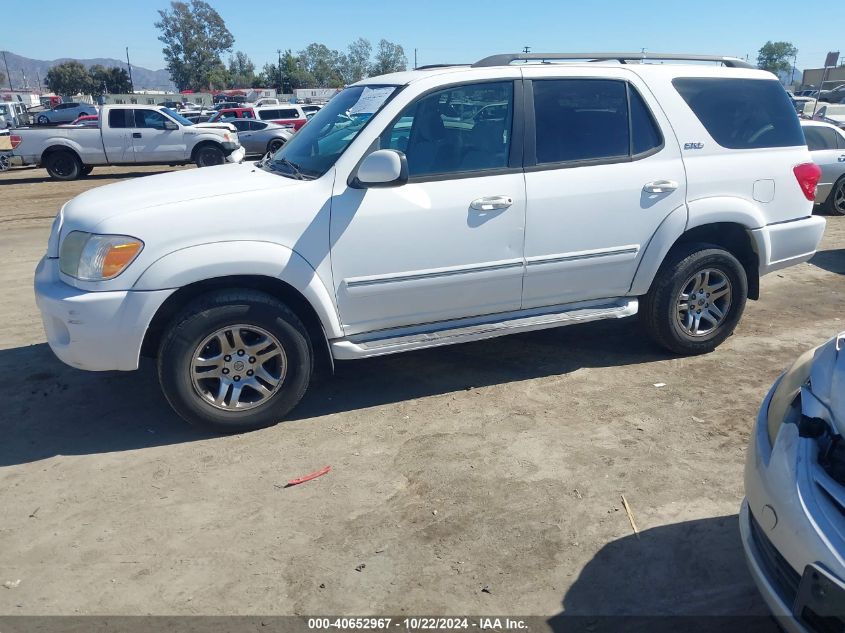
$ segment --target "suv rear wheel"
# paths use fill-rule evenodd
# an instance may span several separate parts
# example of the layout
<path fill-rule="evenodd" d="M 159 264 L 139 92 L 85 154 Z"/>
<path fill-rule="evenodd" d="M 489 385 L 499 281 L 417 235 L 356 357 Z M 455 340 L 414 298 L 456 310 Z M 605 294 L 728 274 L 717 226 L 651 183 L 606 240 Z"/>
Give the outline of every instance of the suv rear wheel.
<path fill-rule="evenodd" d="M 241 432 L 277 424 L 301 400 L 309 384 L 313 366 L 311 344 L 303 324 L 293 312 L 274 297 L 255 291 L 218 291 L 205 296 L 192 303 L 172 321 L 162 340 L 158 356 L 158 370 L 161 387 L 167 399 L 176 412 L 189 423 L 226 433 Z"/>
<path fill-rule="evenodd" d="M 741 263 L 729 252 L 719 247 L 705 244 L 685 244 L 669 252 L 641 305 L 641 318 L 650 336 L 661 346 L 675 353 L 687 355 L 707 353 L 713 350 L 733 333 L 743 313 L 747 296 L 747 276 Z"/>

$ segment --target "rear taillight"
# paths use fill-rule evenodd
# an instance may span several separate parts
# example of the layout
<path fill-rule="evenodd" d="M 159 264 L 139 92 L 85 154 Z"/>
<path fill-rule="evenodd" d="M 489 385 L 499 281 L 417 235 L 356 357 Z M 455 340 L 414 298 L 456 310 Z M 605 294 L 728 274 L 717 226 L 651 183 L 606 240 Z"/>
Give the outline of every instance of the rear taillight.
<path fill-rule="evenodd" d="M 792 168 L 799 185 L 807 200 L 813 201 L 815 197 L 817 185 L 822 173 L 820 167 L 813 162 L 798 165 Z"/>
<path fill-rule="evenodd" d="M 22 141 L 22 137 L 19 135 L 10 135 L 10 140 L 12 148 L 13 149 L 15 149 Z"/>

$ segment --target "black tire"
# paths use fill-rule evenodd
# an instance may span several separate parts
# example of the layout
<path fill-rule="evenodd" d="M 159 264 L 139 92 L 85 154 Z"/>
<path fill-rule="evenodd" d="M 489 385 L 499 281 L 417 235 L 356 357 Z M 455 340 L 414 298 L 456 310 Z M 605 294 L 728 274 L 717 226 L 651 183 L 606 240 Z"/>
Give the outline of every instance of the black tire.
<path fill-rule="evenodd" d="M 44 115 L 39 115 L 37 118 L 37 124 L 40 125 L 48 125 L 49 123 L 49 118 Z"/>
<path fill-rule="evenodd" d="M 313 371 L 313 355 L 311 343 L 305 327 L 295 313 L 276 298 L 261 292 L 249 290 L 214 291 L 195 300 L 173 319 L 161 341 L 157 361 L 160 384 L 166 398 L 177 414 L 191 424 L 224 433 L 237 433 L 274 425 L 281 421 L 286 414 L 297 405 L 307 390 Z M 277 339 L 282 348 L 286 362 L 276 391 L 262 402 L 247 410 L 222 410 L 201 394 L 192 375 L 192 361 L 201 344 L 214 332 L 239 324 L 261 328 Z M 226 407 L 225 397 L 233 398 L 234 392 L 227 389 L 223 403 Z"/>
<path fill-rule="evenodd" d="M 841 176 L 833 186 L 824 206 L 825 210 L 829 215 L 840 216 L 845 215 L 845 176 Z"/>
<path fill-rule="evenodd" d="M 221 165 L 225 162 L 225 155 L 223 151 L 219 146 L 211 144 L 201 145 L 196 151 L 194 156 L 195 162 L 198 168 Z"/>
<path fill-rule="evenodd" d="M 280 149 L 286 142 L 282 139 L 272 139 L 268 144 L 267 148 L 267 152 L 274 153 Z"/>
<path fill-rule="evenodd" d="M 44 164 L 50 176 L 56 180 L 67 181 L 75 180 L 79 178 L 83 175 L 83 166 L 78 156 L 73 151 L 61 149 L 52 151 L 45 157 Z"/>
<path fill-rule="evenodd" d="M 712 351 L 733 333 L 742 316 L 747 298 L 747 276 L 742 264 L 729 252 L 717 246 L 700 243 L 679 245 L 668 254 L 654 279 L 647 295 L 641 299 L 640 316 L 646 330 L 656 343 L 668 350 L 683 355 L 692 355 L 708 353 Z M 728 283 L 728 303 L 720 296 L 718 309 L 725 312 L 722 318 L 715 326 L 707 319 L 711 330 L 695 334 L 687 331 L 681 321 L 686 319 L 690 299 L 681 301 L 682 292 L 689 289 L 696 275 L 708 270 L 715 271 L 714 279 L 724 278 Z M 689 297 L 696 296 L 695 306 L 699 311 L 690 318 L 695 319 L 704 309 L 705 315 L 710 314 L 710 293 L 704 295 L 690 292 Z M 685 308 L 680 309 L 681 302 Z"/>
<path fill-rule="evenodd" d="M 84 176 L 89 176 L 93 169 L 93 166 L 89 166 L 85 165 L 82 168 L 81 175 Z"/>

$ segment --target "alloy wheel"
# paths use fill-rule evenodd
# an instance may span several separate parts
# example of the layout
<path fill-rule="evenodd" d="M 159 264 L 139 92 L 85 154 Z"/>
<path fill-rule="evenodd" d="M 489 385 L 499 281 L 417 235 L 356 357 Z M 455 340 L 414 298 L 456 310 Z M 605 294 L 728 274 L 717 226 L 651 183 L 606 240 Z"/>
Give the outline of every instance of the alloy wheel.
<path fill-rule="evenodd" d="M 192 357 L 190 371 L 194 389 L 201 398 L 216 408 L 228 411 L 240 411 L 255 408 L 267 402 L 282 387 L 287 371 L 287 357 L 279 339 L 265 329 L 254 325 L 236 324 L 219 329 L 205 338 L 197 347 Z"/>
<path fill-rule="evenodd" d="M 715 268 L 707 268 L 697 272 L 684 283 L 677 300 L 677 307 L 676 316 L 678 324 L 687 335 L 695 337 L 707 336 L 716 330 L 724 321 L 731 307 L 732 295 L 732 289 L 730 281 L 725 273 Z"/>

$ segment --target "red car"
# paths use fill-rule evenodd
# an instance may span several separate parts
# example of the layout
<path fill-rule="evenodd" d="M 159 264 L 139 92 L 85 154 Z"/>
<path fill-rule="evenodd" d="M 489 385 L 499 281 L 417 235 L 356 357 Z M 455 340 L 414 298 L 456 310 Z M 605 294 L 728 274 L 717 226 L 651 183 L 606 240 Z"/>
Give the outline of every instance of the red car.
<path fill-rule="evenodd" d="M 99 119 L 98 115 L 81 115 L 71 122 L 70 125 L 88 127 L 98 127 L 99 123 Z"/>
<path fill-rule="evenodd" d="M 301 128 L 308 120 L 300 105 L 294 104 L 282 104 L 257 108 L 251 107 L 224 108 L 218 111 L 208 122 L 216 122 L 221 120 L 238 118 L 255 119 L 290 126 L 297 130 Z"/>

